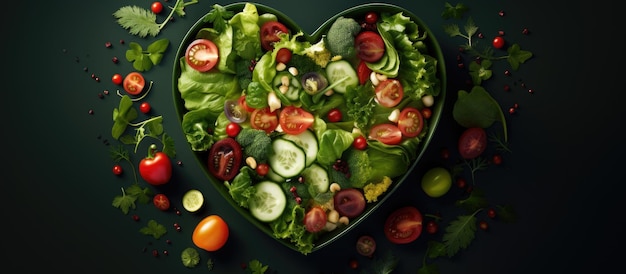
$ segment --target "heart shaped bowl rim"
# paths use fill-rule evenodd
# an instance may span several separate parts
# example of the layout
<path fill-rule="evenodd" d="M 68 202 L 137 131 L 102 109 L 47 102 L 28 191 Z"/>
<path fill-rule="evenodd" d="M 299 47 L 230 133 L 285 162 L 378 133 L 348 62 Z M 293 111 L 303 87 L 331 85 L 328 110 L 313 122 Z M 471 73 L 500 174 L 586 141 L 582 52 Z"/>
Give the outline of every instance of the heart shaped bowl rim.
<path fill-rule="evenodd" d="M 368 11 L 374 11 L 393 13 L 402 12 L 418 25 L 427 36 L 425 43 L 428 48 L 428 54 L 437 59 L 437 76 L 440 81 L 441 89 L 432 108 L 432 115 L 429 121 L 427 134 L 421 142 L 417 156 L 404 175 L 395 182 L 388 191 L 379 197 L 378 202 L 368 203 L 364 212 L 350 221 L 346 227 L 322 234 L 317 239 L 311 252 L 319 250 L 345 235 L 369 216 L 389 198 L 409 176 L 419 162 L 433 137 L 440 119 L 446 95 L 446 74 L 443 54 L 438 42 L 433 34 L 424 22 L 408 10 L 396 5 L 384 3 L 367 3 L 347 9 L 331 17 L 322 24 L 311 34 L 304 33 L 304 37 L 311 42 L 317 42 L 324 33 L 337 18 L 341 16 L 356 18 L 357 15 L 363 15 Z M 232 198 L 221 180 L 216 179 L 207 170 L 207 152 L 194 152 L 197 161 L 213 186 L 240 214 L 262 231 L 291 249 L 298 251 L 297 247 L 288 239 L 281 239 L 274 237 L 271 228 L 266 224 L 254 218 L 248 210 L 239 206 Z M 179 62 L 180 58 L 184 56 L 187 45 L 193 40 L 196 33 L 203 27 L 211 26 L 203 20 L 208 15 L 204 15 L 193 25 L 185 35 L 177 51 L 173 72 L 173 96 L 176 109 L 180 123 L 185 112 L 187 112 L 177 87 L 178 79 L 181 73 Z M 302 30 L 295 22 L 283 13 L 266 5 L 250 2 L 239 2 L 223 6 L 228 10 L 238 12 L 242 10 L 247 3 L 255 5 L 259 14 L 268 13 L 273 13 L 291 30 Z"/>

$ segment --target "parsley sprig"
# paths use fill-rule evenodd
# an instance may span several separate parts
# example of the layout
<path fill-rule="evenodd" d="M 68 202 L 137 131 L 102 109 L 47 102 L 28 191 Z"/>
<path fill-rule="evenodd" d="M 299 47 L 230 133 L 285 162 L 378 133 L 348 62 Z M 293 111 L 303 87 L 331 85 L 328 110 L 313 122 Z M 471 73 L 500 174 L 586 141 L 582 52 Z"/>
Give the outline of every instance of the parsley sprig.
<path fill-rule="evenodd" d="M 149 35 L 153 37 L 157 36 L 175 14 L 176 14 L 180 17 L 184 17 L 186 13 L 185 13 L 184 8 L 189 5 L 198 3 L 198 0 L 193 0 L 186 2 L 183 0 L 177 0 L 173 8 L 171 7 L 171 11 L 165 19 L 160 23 L 156 22 L 157 17 L 152 11 L 135 5 L 123 6 L 112 14 L 117 20 L 118 24 L 129 31 L 129 33 L 143 38 Z"/>
<path fill-rule="evenodd" d="M 169 45 L 169 39 L 160 39 L 148 45 L 148 47 L 144 50 L 140 44 L 136 42 L 129 42 L 129 48 L 125 54 L 126 60 L 133 63 L 133 67 L 138 71 L 146 71 L 150 70 L 153 66 L 157 65 L 161 62 L 164 53 L 167 49 Z"/>

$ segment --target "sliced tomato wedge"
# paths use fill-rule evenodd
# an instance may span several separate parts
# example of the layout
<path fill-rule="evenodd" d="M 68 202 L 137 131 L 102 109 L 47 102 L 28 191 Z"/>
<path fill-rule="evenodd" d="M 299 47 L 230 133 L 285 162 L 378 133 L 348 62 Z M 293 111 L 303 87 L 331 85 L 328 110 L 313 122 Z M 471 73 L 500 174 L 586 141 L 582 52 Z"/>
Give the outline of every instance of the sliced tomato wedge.
<path fill-rule="evenodd" d="M 380 124 L 373 127 L 370 131 L 368 138 L 371 139 L 376 140 L 388 145 L 395 145 L 400 143 L 402 139 L 402 133 L 400 129 L 396 126 L 391 124 Z"/>
<path fill-rule="evenodd" d="M 197 71 L 204 72 L 208 71 L 214 67 L 218 63 L 219 57 L 219 52 L 217 47 L 215 43 L 207 39 L 196 39 L 188 46 L 186 51 L 185 58 L 187 64 Z"/>
<path fill-rule="evenodd" d="M 365 84 L 368 80 L 372 71 L 367 65 L 368 64 L 364 61 L 362 59 L 359 63 L 359 64 L 357 67 L 357 73 L 359 80 L 359 84 L 361 85 Z"/>
<path fill-rule="evenodd" d="M 288 134 L 296 135 L 301 133 L 311 126 L 314 121 L 314 116 L 310 113 L 301 108 L 293 106 L 287 106 L 280 111 L 279 123 L 283 131 Z"/>
<path fill-rule="evenodd" d="M 127 74 L 123 81 L 123 87 L 126 92 L 131 95 L 139 95 L 143 90 L 145 86 L 145 80 L 143 76 L 143 75 L 138 72 L 132 72 L 128 74 Z"/>
<path fill-rule="evenodd" d="M 403 87 L 399 80 L 395 79 L 388 79 L 381 82 L 377 85 L 375 89 L 376 97 L 376 101 L 381 105 L 385 107 L 393 107 L 399 104 L 402 99 L 404 94 L 403 91 Z"/>
<path fill-rule="evenodd" d="M 269 107 L 264 107 L 266 108 L 255 109 L 252 113 L 250 117 L 250 123 L 252 128 L 257 129 L 263 130 L 269 133 L 275 130 L 278 125 L 278 116 L 276 111 L 272 112 Z"/>
<path fill-rule="evenodd" d="M 274 48 L 273 44 L 281 39 L 277 34 L 284 33 L 289 33 L 288 28 L 283 24 L 277 21 L 268 21 L 262 25 L 260 29 L 261 42 L 262 48 L 270 52 Z"/>
<path fill-rule="evenodd" d="M 409 137 L 414 137 L 420 134 L 423 128 L 424 123 L 423 118 L 421 111 L 415 108 L 411 107 L 405 107 L 400 113 L 398 121 L 398 127 L 404 136 Z"/>
<path fill-rule="evenodd" d="M 420 236 L 423 225 L 422 223 L 423 219 L 421 212 L 416 208 L 412 206 L 407 206 L 405 207 L 399 208 L 390 214 L 386 220 L 384 228 L 384 233 L 389 241 L 396 244 L 406 244 L 415 241 Z"/>

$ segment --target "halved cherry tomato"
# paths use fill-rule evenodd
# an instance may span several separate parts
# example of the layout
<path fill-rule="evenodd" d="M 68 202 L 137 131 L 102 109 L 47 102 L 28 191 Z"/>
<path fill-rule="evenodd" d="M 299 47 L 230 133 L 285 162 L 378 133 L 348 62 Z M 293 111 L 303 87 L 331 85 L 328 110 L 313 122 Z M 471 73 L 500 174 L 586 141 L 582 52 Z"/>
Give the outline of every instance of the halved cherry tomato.
<path fill-rule="evenodd" d="M 398 121 L 398 127 L 404 136 L 409 137 L 414 137 L 420 134 L 423 128 L 424 123 L 423 118 L 421 111 L 415 108 L 411 107 L 405 107 L 400 113 Z"/>
<path fill-rule="evenodd" d="M 325 227 L 327 220 L 327 215 L 325 211 L 319 206 L 315 206 L 308 210 L 308 211 L 305 215 L 304 220 L 304 224 L 307 231 L 312 233 L 316 233 L 321 231 Z"/>
<path fill-rule="evenodd" d="M 185 59 L 188 65 L 194 69 L 201 72 L 205 72 L 210 70 L 218 63 L 219 57 L 219 52 L 217 47 L 215 43 L 207 39 L 196 39 L 188 46 L 185 55 Z"/>
<path fill-rule="evenodd" d="M 192 240 L 195 245 L 200 248 L 207 251 L 216 251 L 223 247 L 226 243 L 228 239 L 229 235 L 229 228 L 227 224 L 220 216 L 216 215 L 209 215 L 200 221 L 196 226 L 193 232 L 192 236 Z"/>
<path fill-rule="evenodd" d="M 209 171 L 212 175 L 221 180 L 228 181 L 234 178 L 239 173 L 239 169 L 241 165 L 243 156 L 242 155 L 242 148 L 232 137 L 228 137 L 214 143 L 209 151 L 208 164 Z"/>
<path fill-rule="evenodd" d="M 284 33 L 289 33 L 288 28 L 283 24 L 277 21 L 268 21 L 262 25 L 260 29 L 261 44 L 264 50 L 270 51 L 274 48 L 273 44 L 281 39 L 277 34 Z"/>
<path fill-rule="evenodd" d="M 397 209 L 391 213 L 386 220 L 384 227 L 384 233 L 389 241 L 396 244 L 406 244 L 414 241 L 420 236 L 423 226 L 422 222 L 423 218 L 421 212 L 416 208 L 412 206 L 408 206 Z"/>
<path fill-rule="evenodd" d="M 362 60 L 366 62 L 375 62 L 381 59 L 385 52 L 385 46 L 384 41 L 381 36 L 377 33 L 373 31 L 366 30 L 359 33 L 355 38 L 355 47 L 357 52 L 357 56 Z"/>
<path fill-rule="evenodd" d="M 391 124 L 380 124 L 371 128 L 368 138 L 371 139 L 376 140 L 388 145 L 395 145 L 400 143 L 402 139 L 402 133 L 400 129 L 396 126 Z"/>
<path fill-rule="evenodd" d="M 313 115 L 305 110 L 301 108 L 293 106 L 287 106 L 280 111 L 280 116 L 278 120 L 281 127 L 284 132 L 288 134 L 296 135 L 301 133 L 311 126 L 315 119 Z"/>
<path fill-rule="evenodd" d="M 277 52 L 276 58 L 276 62 L 286 64 L 291 60 L 292 54 L 291 50 L 290 50 L 287 48 L 280 48 Z"/>
<path fill-rule="evenodd" d="M 245 95 L 241 95 L 238 101 L 240 105 L 244 107 L 244 109 L 248 112 L 246 113 L 251 113 L 256 109 L 251 107 L 246 103 L 246 97 Z"/>
<path fill-rule="evenodd" d="M 461 135 L 458 142 L 458 148 L 459 152 L 464 159 L 472 159 L 477 157 L 484 152 L 487 146 L 487 137 L 486 133 L 484 129 L 479 127 L 473 127 L 471 128 L 467 128 Z"/>
<path fill-rule="evenodd" d="M 276 111 L 272 112 L 269 107 L 264 107 L 266 108 L 256 109 L 251 113 L 250 122 L 252 128 L 257 129 L 263 130 L 269 133 L 275 130 L 278 125 L 278 117 Z"/>
<path fill-rule="evenodd" d="M 170 207 L 170 201 L 168 197 L 164 194 L 156 194 L 153 198 L 153 204 L 160 210 L 165 211 L 169 209 Z"/>
<path fill-rule="evenodd" d="M 359 63 L 359 65 L 357 67 L 357 73 L 359 80 L 359 84 L 361 85 L 365 84 L 368 80 L 372 71 L 367 65 L 365 61 L 361 60 Z"/>
<path fill-rule="evenodd" d="M 388 79 L 381 82 L 377 85 L 375 89 L 376 97 L 376 101 L 381 105 L 385 107 L 393 107 L 399 104 L 402 99 L 404 94 L 403 91 L 403 87 L 401 83 L 396 79 Z"/>
<path fill-rule="evenodd" d="M 145 80 L 142 74 L 138 72 L 132 72 L 128 74 L 127 74 L 123 81 L 123 85 L 124 89 L 128 94 L 132 95 L 136 95 L 140 94 L 143 90 L 145 86 Z"/>

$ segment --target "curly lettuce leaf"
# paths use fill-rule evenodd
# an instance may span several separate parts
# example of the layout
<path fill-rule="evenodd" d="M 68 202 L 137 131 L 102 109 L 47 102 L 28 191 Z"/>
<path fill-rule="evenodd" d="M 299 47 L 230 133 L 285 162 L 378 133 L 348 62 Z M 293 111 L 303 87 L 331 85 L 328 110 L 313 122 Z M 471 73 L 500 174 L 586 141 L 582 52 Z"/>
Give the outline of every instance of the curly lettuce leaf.
<path fill-rule="evenodd" d="M 240 172 L 231 182 L 225 181 L 224 184 L 227 188 L 229 193 L 235 202 L 241 207 L 245 208 L 249 208 L 249 201 L 252 196 L 256 193 L 256 188 L 252 184 L 252 179 L 249 172 L 256 172 L 246 166 L 241 168 Z"/>
<path fill-rule="evenodd" d="M 214 141 L 213 136 L 209 134 L 207 129 L 214 125 L 219 113 L 215 113 L 208 108 L 195 109 L 184 114 L 181 124 L 185 136 L 193 151 L 206 151 L 213 145 Z"/>
<path fill-rule="evenodd" d="M 314 245 L 313 243 L 317 236 L 317 234 L 307 232 L 303 222 L 305 214 L 305 208 L 299 205 L 294 202 L 290 202 L 289 206 L 277 220 L 271 222 L 270 225 L 274 236 L 279 239 L 289 239 L 298 249 L 303 254 L 307 254 L 311 252 Z"/>

